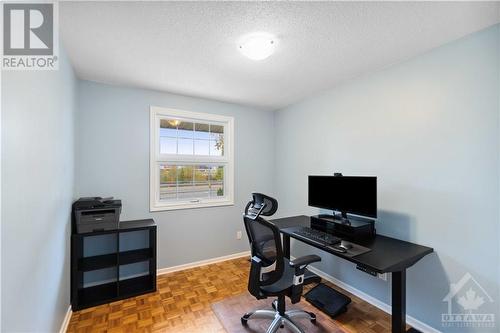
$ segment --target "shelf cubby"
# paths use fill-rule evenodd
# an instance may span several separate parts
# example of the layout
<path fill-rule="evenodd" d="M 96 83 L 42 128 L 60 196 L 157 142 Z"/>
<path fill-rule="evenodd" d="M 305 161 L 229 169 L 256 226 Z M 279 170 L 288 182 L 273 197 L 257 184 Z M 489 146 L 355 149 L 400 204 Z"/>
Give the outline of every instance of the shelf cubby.
<path fill-rule="evenodd" d="M 142 276 L 121 280 L 118 282 L 120 294 L 125 295 L 129 297 L 137 295 L 143 293 L 143 291 L 154 291 L 153 287 L 153 281 L 152 281 L 154 277 L 151 275 L 146 275 Z"/>
<path fill-rule="evenodd" d="M 153 253 L 154 251 L 150 248 L 145 248 L 143 249 L 132 250 L 130 251 L 120 252 L 119 259 L 119 264 L 122 265 L 132 264 L 133 263 L 145 261 L 152 259 L 153 259 Z"/>
<path fill-rule="evenodd" d="M 143 220 L 125 221 L 119 223 L 119 229 L 80 234 L 73 231 L 71 241 L 71 304 L 74 311 L 114 301 L 155 291 L 156 287 L 156 225 L 152 219 Z"/>
<path fill-rule="evenodd" d="M 78 260 L 78 271 L 90 271 L 102 269 L 111 267 L 115 267 L 117 263 L 118 257 L 116 253 L 107 254 L 89 257 L 84 257 Z"/>
<path fill-rule="evenodd" d="M 108 302 L 109 299 L 113 299 L 117 297 L 118 293 L 118 282 L 114 282 L 108 283 L 78 289 L 78 298 L 80 303 L 87 305 L 84 307 L 89 307 L 99 305 Z"/>

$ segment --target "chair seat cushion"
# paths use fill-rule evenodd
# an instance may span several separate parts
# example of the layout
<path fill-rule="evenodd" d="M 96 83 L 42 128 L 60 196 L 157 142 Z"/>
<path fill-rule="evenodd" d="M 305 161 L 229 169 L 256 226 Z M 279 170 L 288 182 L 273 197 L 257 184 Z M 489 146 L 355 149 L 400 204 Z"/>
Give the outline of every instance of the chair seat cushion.
<path fill-rule="evenodd" d="M 287 291 L 292 287 L 293 283 L 293 279 L 295 272 L 294 268 L 290 267 L 290 262 L 288 258 L 284 258 L 284 266 L 285 266 L 283 275 L 280 280 L 270 285 L 260 287 L 262 293 L 266 296 L 275 296 L 283 293 Z M 306 269 L 305 272 L 303 285 L 314 283 L 318 283 L 322 280 L 320 277 Z"/>

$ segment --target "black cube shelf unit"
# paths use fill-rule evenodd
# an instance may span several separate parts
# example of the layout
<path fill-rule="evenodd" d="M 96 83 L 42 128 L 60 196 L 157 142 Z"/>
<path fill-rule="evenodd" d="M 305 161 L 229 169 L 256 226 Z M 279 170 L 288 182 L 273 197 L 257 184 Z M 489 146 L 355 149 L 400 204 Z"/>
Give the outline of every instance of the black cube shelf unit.
<path fill-rule="evenodd" d="M 134 296 L 156 291 L 156 236 L 157 230 L 155 222 L 151 219 L 143 220 L 121 221 L 117 230 L 102 231 L 80 234 L 73 232 L 71 239 L 71 304 L 74 311 Z"/>

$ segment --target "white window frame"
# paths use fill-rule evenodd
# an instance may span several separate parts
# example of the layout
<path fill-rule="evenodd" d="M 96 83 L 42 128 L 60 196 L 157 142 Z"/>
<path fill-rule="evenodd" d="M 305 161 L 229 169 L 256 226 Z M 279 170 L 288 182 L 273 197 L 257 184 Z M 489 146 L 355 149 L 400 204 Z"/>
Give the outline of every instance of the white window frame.
<path fill-rule="evenodd" d="M 160 211 L 184 209 L 209 207 L 234 205 L 234 118 L 230 117 L 206 113 L 201 113 L 160 107 L 154 106 L 150 106 L 150 211 Z M 185 164 L 205 163 L 210 164 L 216 163 L 224 165 L 224 197 L 220 198 L 212 198 L 171 202 L 160 201 L 160 178 L 159 165 L 162 163 Z M 224 125 L 224 156 L 200 156 L 192 155 L 160 154 L 160 119 L 173 119 L 196 122 L 197 121 L 207 123 L 213 122 Z"/>

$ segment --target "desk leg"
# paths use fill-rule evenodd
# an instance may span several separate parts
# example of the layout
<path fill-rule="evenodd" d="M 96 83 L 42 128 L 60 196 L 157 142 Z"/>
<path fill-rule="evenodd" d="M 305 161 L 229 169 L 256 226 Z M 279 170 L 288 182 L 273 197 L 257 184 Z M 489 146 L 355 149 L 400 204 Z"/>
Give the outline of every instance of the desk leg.
<path fill-rule="evenodd" d="M 283 253 L 285 258 L 290 259 L 290 237 L 287 235 L 283 234 Z"/>
<path fill-rule="evenodd" d="M 406 269 L 401 271 L 395 272 L 392 273 L 392 333 L 401 333 L 406 332 Z"/>

